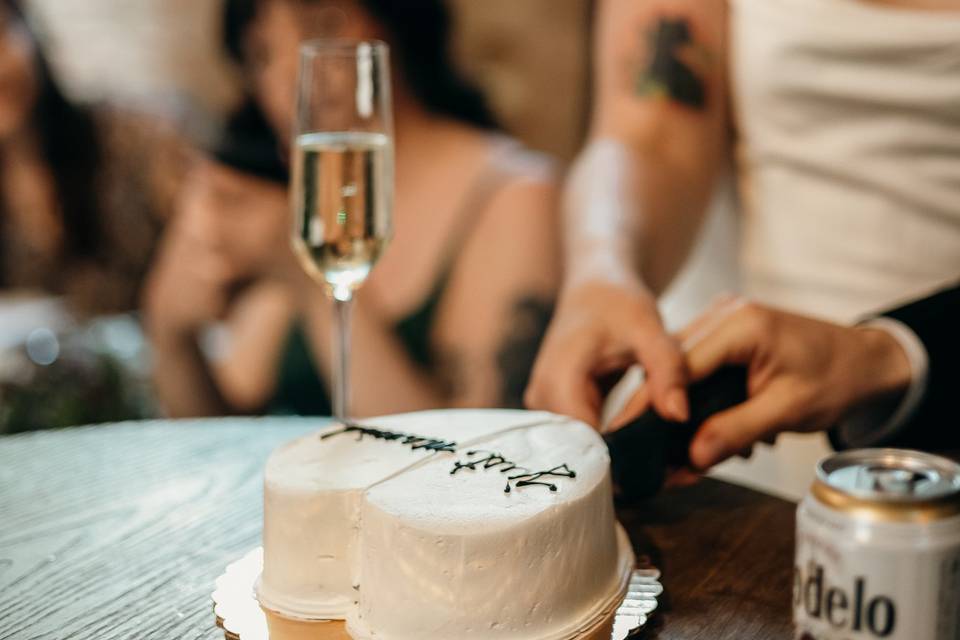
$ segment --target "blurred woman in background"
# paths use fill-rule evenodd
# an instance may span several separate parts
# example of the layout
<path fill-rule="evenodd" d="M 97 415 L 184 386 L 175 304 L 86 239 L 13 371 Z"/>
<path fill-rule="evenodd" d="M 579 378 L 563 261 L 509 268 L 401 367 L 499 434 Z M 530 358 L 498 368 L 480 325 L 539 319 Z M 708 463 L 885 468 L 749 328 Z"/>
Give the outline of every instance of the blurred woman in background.
<path fill-rule="evenodd" d="M 140 285 L 163 222 L 172 208 L 187 153 L 179 138 L 147 118 L 122 113 L 115 109 L 80 107 L 69 102 L 59 90 L 23 12 L 15 0 L 1 0 L 0 5 L 0 287 L 7 290 L 27 290 L 65 296 L 72 309 L 86 315 L 135 309 Z"/>
<path fill-rule="evenodd" d="M 359 416 L 449 406 L 519 406 L 529 370 L 551 312 L 560 273 L 554 202 L 557 188 L 550 163 L 497 132 L 496 123 L 483 98 L 453 67 L 449 51 L 450 18 L 441 0 L 229 0 L 226 10 L 226 46 L 244 68 L 252 91 L 278 139 L 288 142 L 294 112 L 298 42 L 309 37 L 379 38 L 391 45 L 394 63 L 397 180 L 394 240 L 358 296 L 353 321 L 353 413 Z M 208 415 L 266 410 L 310 414 L 330 414 L 323 374 L 330 370 L 331 310 L 321 287 L 308 279 L 295 261 L 288 242 L 289 220 L 285 199 L 262 183 L 248 185 L 257 199 L 233 197 L 216 212 L 204 207 L 182 211 L 168 238 L 146 299 L 150 332 L 157 347 L 157 383 L 163 403 L 173 415 Z M 202 329 L 225 315 L 233 346 L 211 366 L 197 344 Z M 209 291 L 201 298 L 189 292 L 202 284 Z M 245 224 L 235 221 L 241 208 Z"/>

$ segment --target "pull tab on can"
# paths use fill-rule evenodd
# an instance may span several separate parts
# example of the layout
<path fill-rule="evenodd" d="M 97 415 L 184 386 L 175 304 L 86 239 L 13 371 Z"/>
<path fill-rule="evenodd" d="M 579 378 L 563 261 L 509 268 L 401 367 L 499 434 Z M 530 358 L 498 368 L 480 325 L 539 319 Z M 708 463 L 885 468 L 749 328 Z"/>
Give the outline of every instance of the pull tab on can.
<path fill-rule="evenodd" d="M 956 499 L 960 494 L 960 467 L 951 461 L 941 457 L 920 452 L 894 449 L 868 449 L 842 453 L 827 458 L 818 465 L 818 481 L 832 489 L 853 498 L 884 503 L 914 503 Z"/>

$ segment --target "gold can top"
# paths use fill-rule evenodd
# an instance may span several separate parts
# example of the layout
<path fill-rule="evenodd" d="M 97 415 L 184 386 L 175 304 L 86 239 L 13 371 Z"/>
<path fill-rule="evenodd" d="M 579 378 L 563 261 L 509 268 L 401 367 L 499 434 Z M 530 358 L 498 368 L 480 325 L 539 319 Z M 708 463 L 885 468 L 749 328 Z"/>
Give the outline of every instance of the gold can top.
<path fill-rule="evenodd" d="M 860 511 L 875 519 L 895 521 L 931 521 L 943 519 L 960 513 L 960 465 L 944 457 L 916 451 L 893 449 L 864 449 L 844 452 L 827 457 L 818 464 L 817 477 L 812 490 L 813 496 L 825 504 L 841 511 Z"/>

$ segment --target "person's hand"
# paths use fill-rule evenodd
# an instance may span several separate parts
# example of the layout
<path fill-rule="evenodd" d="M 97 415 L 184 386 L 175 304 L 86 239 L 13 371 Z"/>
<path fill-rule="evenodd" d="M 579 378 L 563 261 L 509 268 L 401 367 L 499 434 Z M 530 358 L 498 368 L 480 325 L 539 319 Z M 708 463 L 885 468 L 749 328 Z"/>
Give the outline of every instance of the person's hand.
<path fill-rule="evenodd" d="M 194 227 L 204 227 L 205 241 L 214 245 L 236 274 L 249 280 L 265 277 L 281 277 L 294 270 L 296 262 L 290 242 L 290 214 L 287 186 L 247 174 L 215 162 L 206 162 L 195 172 L 186 191 L 182 211 Z"/>
<path fill-rule="evenodd" d="M 714 415 L 700 427 L 691 445 L 690 458 L 695 468 L 706 469 L 732 456 L 748 452 L 756 442 L 771 442 L 783 431 L 810 432 L 831 428 L 853 412 L 873 402 L 894 397 L 905 392 L 911 381 L 910 363 L 899 342 L 884 330 L 868 327 L 845 327 L 733 299 L 720 304 L 686 329 L 681 336 L 687 351 L 685 361 L 692 381 L 703 379 L 723 365 L 745 365 L 748 369 L 748 402 Z M 649 392 L 641 390 L 630 404 L 629 414 L 642 410 Z"/>
<path fill-rule="evenodd" d="M 204 325 L 223 318 L 235 292 L 245 284 L 278 270 L 293 260 L 288 241 L 286 195 L 283 187 L 236 171 L 206 160 L 192 170 L 181 195 L 177 212 L 165 235 L 145 288 L 144 307 L 150 332 L 155 340 L 165 342 L 191 340 Z"/>
<path fill-rule="evenodd" d="M 579 283 L 562 291 L 555 316 L 536 362 L 525 398 L 526 405 L 575 417 L 597 427 L 603 398 L 597 380 L 602 376 L 640 362 L 647 371 L 648 389 L 655 408 L 664 417 L 679 421 L 686 420 L 688 415 L 683 359 L 678 343 L 664 330 L 653 295 L 638 282 L 609 282 L 594 280 Z"/>
<path fill-rule="evenodd" d="M 237 280 L 237 274 L 205 227 L 183 210 L 172 222 L 163 239 L 152 269 L 146 281 L 143 306 L 149 332 L 155 341 L 166 343 L 179 340 L 194 339 L 197 332 L 207 324 L 223 317 L 227 309 L 231 287 Z"/>

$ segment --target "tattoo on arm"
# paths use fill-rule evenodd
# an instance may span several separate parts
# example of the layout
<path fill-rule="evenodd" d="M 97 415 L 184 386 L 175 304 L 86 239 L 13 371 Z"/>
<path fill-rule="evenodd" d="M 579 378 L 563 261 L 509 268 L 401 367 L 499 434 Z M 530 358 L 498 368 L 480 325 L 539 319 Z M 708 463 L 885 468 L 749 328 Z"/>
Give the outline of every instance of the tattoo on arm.
<path fill-rule="evenodd" d="M 501 406 L 509 408 L 519 408 L 523 406 L 523 396 L 540 346 L 552 317 L 554 306 L 553 301 L 534 297 L 523 297 L 515 302 L 509 324 L 510 329 L 497 353 L 497 366 L 500 374 Z"/>
<path fill-rule="evenodd" d="M 689 22 L 683 18 L 663 18 L 655 23 L 647 35 L 649 50 L 647 66 L 640 75 L 636 90 L 638 95 L 664 97 L 694 109 L 703 109 L 706 105 L 706 93 L 703 80 L 690 65 L 691 56 L 704 54 L 693 41 Z"/>
<path fill-rule="evenodd" d="M 468 369 L 463 354 L 455 349 L 447 347 L 439 349 L 434 370 L 434 378 L 439 386 L 442 397 L 448 400 L 464 394 L 469 387 Z"/>

